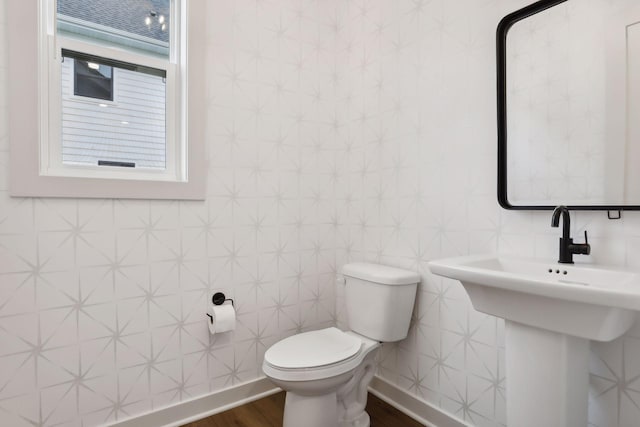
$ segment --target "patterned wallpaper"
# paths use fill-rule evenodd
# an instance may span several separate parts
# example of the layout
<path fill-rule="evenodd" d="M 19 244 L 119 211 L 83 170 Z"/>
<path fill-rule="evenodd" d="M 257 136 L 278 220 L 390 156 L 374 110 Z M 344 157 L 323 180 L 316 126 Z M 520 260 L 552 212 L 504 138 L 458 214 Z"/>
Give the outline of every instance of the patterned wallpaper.
<path fill-rule="evenodd" d="M 423 276 L 409 338 L 399 344 L 383 346 L 378 373 L 410 393 L 477 427 L 503 426 L 505 422 L 504 322 L 474 311 L 460 283 L 431 275 L 425 263 L 432 259 L 474 253 L 499 252 L 556 259 L 559 230 L 550 228 L 550 212 L 536 213 L 503 211 L 496 202 L 495 29 L 501 17 L 530 2 L 511 0 L 377 1 L 351 1 L 344 18 L 348 23 L 340 38 L 346 56 L 348 85 L 340 94 L 349 124 L 346 128 L 348 170 L 336 195 L 338 204 L 345 218 L 338 249 L 338 265 L 345 259 L 367 259 L 418 270 Z M 627 335 L 611 343 L 592 343 L 589 421 L 591 427 L 635 427 L 640 416 L 640 322 Z M 622 221 L 607 221 L 605 213 L 572 213 L 573 234 L 580 241 L 583 229 L 588 229 L 593 254 L 580 260 L 609 263 L 637 269 L 640 265 L 636 252 L 640 247 L 640 214 L 625 213 Z M 601 10 L 606 1 L 588 0 L 588 4 Z M 345 325 L 344 305 L 338 304 L 340 324 Z"/>
<path fill-rule="evenodd" d="M 409 339 L 382 348 L 379 374 L 411 393 L 478 427 L 504 425 L 504 354 L 502 321 L 473 311 L 460 284 L 430 275 L 425 263 L 438 257 L 492 251 L 555 258 L 558 231 L 549 227 L 549 213 L 517 213 L 500 210 L 495 197 L 494 29 L 500 17 L 526 3 L 522 0 L 217 0 L 209 2 L 208 109 L 209 188 L 206 202 L 177 202 L 8 198 L 6 181 L 8 162 L 6 79 L 6 42 L 4 8 L 0 8 L 0 208 L 0 421 L 9 426 L 99 426 L 259 377 L 263 351 L 280 337 L 345 321 L 341 287 L 333 285 L 336 268 L 350 260 L 374 260 L 421 271 L 423 277 Z M 640 325 L 613 343 L 592 345 L 590 424 L 597 427 L 632 427 L 640 415 Z M 593 250 L 592 260 L 640 269 L 640 214 L 626 213 L 622 221 L 607 222 L 602 213 L 574 214 L 574 234 L 588 227 Z M 239 326 L 233 335 L 210 337 L 204 321 L 204 304 L 213 290 L 223 290 L 237 301 Z"/>
<path fill-rule="evenodd" d="M 0 426 L 100 426 L 260 377 L 264 350 L 279 339 L 294 333 L 335 324 L 335 207 L 332 184 L 341 158 L 334 136 L 335 107 L 331 77 L 336 63 L 333 46 L 326 44 L 335 9 L 320 3 L 291 1 L 276 3 L 218 1 L 209 3 L 208 70 L 207 138 L 209 159 L 208 194 L 205 202 L 48 199 L 13 199 L 7 196 L 7 100 L 1 95 L 0 266 Z M 239 318 L 235 333 L 211 337 L 208 332 L 204 310 L 211 294 L 219 289 L 235 300 Z M 0 59 L 1 93 L 6 93 L 6 60 Z M 6 35 L 2 24 L 1 55 L 5 58 Z"/>

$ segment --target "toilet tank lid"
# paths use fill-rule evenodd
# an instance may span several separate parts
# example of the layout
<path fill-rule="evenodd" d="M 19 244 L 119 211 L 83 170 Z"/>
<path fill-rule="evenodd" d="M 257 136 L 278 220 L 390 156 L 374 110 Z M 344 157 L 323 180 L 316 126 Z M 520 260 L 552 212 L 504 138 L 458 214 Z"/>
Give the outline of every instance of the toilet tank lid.
<path fill-rule="evenodd" d="M 359 262 L 344 265 L 342 271 L 342 275 L 381 284 L 392 285 L 403 285 L 420 283 L 420 275 L 415 272 L 394 267 L 371 263 Z"/>

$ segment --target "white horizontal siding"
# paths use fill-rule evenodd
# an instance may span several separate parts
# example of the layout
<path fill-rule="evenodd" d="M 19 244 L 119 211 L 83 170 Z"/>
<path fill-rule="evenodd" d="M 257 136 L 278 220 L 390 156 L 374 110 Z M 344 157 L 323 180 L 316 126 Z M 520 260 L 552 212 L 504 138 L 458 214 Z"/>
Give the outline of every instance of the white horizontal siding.
<path fill-rule="evenodd" d="M 73 59 L 65 58 L 62 68 L 62 151 L 63 163 L 70 164 L 97 165 L 99 160 L 126 162 L 134 162 L 138 168 L 164 169 L 166 160 L 166 86 L 162 78 L 146 74 L 114 68 L 114 102 L 73 96 Z M 100 108 L 101 103 L 109 105 Z"/>

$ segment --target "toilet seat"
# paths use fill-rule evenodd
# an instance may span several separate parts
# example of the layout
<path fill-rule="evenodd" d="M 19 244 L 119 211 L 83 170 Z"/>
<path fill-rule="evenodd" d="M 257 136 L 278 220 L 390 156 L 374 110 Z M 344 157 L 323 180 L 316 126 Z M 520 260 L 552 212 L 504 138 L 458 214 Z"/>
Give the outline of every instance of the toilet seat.
<path fill-rule="evenodd" d="M 378 345 L 376 341 L 371 340 L 353 333 L 345 333 L 336 328 L 332 327 L 326 329 L 298 334 L 286 338 L 270 347 L 265 354 L 263 368 L 266 375 L 272 378 L 287 381 L 307 381 L 333 377 L 349 371 L 358 366 L 369 350 Z"/>
<path fill-rule="evenodd" d="M 347 334 L 334 327 L 298 334 L 284 339 L 272 346 L 265 354 L 265 359 L 273 366 L 289 369 L 315 367 L 325 366 L 342 361 L 351 357 L 359 351 L 362 342 L 355 337 Z"/>

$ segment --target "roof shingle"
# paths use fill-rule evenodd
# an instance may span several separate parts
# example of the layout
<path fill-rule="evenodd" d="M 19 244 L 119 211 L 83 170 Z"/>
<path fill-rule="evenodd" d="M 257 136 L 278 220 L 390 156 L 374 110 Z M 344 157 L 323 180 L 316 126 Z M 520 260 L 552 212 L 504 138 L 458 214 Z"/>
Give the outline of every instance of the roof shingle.
<path fill-rule="evenodd" d="M 57 0 L 57 13 L 63 15 L 113 28 L 119 30 L 169 43 L 169 25 L 170 13 L 169 0 Z M 167 23 L 167 31 L 162 31 L 156 19 L 149 28 L 145 23 L 145 18 L 149 16 L 151 12 L 156 12 L 157 16 L 164 15 Z"/>

